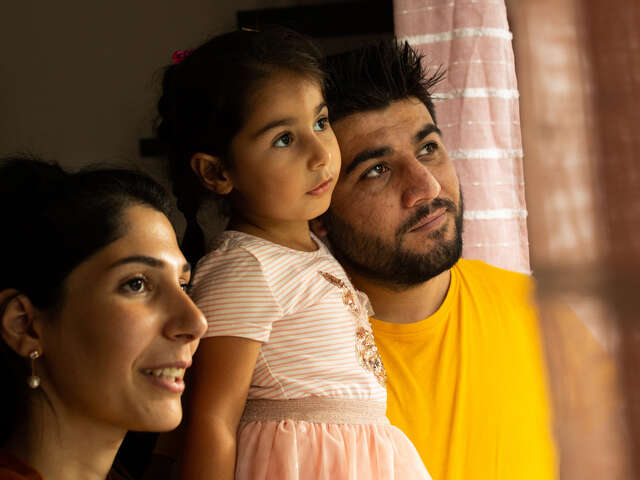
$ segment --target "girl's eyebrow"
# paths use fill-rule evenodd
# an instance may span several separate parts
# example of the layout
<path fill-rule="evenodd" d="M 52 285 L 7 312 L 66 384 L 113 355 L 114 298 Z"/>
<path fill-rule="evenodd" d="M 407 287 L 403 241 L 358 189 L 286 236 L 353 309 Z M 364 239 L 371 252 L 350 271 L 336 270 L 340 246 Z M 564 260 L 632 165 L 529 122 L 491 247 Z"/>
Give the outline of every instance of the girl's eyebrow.
<path fill-rule="evenodd" d="M 270 129 L 282 126 L 287 126 L 291 125 L 295 123 L 296 119 L 295 117 L 287 117 L 275 120 L 268 123 L 259 129 L 253 136 L 254 139 L 260 136 Z M 323 101 L 315 107 L 314 111 L 314 115 L 318 114 L 328 105 Z"/>
<path fill-rule="evenodd" d="M 133 255 L 126 257 L 122 258 L 114 262 L 108 267 L 109 269 L 126 264 L 133 263 L 141 263 L 149 266 L 155 268 L 163 268 L 167 265 L 165 262 L 156 258 L 144 255 Z M 191 266 L 188 262 L 183 265 L 182 269 L 184 273 L 191 271 Z"/>

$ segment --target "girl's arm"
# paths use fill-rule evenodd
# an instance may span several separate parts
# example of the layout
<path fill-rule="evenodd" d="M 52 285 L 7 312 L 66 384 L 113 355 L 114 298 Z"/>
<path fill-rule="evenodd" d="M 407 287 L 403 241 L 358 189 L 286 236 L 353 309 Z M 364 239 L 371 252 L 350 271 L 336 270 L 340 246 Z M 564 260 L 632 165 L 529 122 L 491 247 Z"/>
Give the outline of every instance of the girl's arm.
<path fill-rule="evenodd" d="M 210 337 L 201 341 L 191 372 L 189 402 L 187 413 L 185 445 L 180 463 L 180 478 L 185 480 L 212 479 L 224 479 L 233 480 L 235 471 L 236 449 L 236 432 L 245 404 L 255 364 L 262 344 L 258 341 L 237 337 Z"/>

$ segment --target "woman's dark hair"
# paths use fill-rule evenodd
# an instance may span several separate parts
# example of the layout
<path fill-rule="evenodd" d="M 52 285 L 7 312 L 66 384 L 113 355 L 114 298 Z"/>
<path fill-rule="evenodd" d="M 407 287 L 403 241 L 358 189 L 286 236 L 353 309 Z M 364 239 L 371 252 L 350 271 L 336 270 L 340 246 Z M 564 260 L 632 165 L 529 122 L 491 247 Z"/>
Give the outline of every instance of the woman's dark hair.
<path fill-rule="evenodd" d="M 434 72 L 430 72 L 422 66 L 424 56 L 412 48 L 408 42 L 400 42 L 395 39 L 388 39 L 359 49 L 327 57 L 324 64 L 326 75 L 324 95 L 328 105 L 332 122 L 355 113 L 386 108 L 391 102 L 416 97 L 425 105 L 435 122 L 436 118 L 431 94 L 433 87 L 443 79 L 445 74 L 444 69 L 439 68 Z"/>
<path fill-rule="evenodd" d="M 65 295 L 65 279 L 76 267 L 104 247 L 126 234 L 128 226 L 123 220 L 123 212 L 127 206 L 144 204 L 167 215 L 169 208 L 168 196 L 162 187 L 149 177 L 139 172 L 115 169 L 91 169 L 69 174 L 57 165 L 30 158 L 13 157 L 0 159 L 0 217 L 3 227 L 0 237 L 0 292 L 7 289 L 15 290 L 28 298 L 40 310 L 54 311 L 63 304 Z M 1 367 L 9 376 L 9 386 L 0 397 L 0 445 L 4 442 L 17 424 L 23 418 L 27 395 L 27 362 L 0 340 L 0 355 Z M 0 307 L 0 316 L 5 311 L 10 296 Z"/>
<path fill-rule="evenodd" d="M 207 192 L 191 169 L 190 160 L 195 153 L 204 153 L 218 157 L 228 164 L 232 161 L 229 150 L 231 141 L 246 122 L 253 98 L 260 86 L 275 72 L 288 71 L 322 81 L 321 54 L 309 38 L 283 27 L 272 27 L 259 31 L 238 30 L 214 37 L 193 51 L 180 62 L 166 68 L 162 84 L 163 93 L 158 103 L 159 117 L 156 130 L 158 138 L 168 147 L 169 174 L 178 207 L 186 218 L 187 226 L 181 247 L 187 259 L 194 264 L 204 253 L 204 241 L 202 231 L 196 220 L 196 214 Z"/>

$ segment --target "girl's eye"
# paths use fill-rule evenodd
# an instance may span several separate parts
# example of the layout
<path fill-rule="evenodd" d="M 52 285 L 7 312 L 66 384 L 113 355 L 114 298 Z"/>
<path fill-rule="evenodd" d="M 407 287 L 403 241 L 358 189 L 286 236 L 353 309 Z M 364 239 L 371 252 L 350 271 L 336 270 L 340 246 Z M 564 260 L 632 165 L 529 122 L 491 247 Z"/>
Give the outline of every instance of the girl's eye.
<path fill-rule="evenodd" d="M 144 277 L 135 277 L 125 282 L 121 287 L 122 290 L 128 293 L 142 293 L 148 290 L 147 281 Z"/>
<path fill-rule="evenodd" d="M 329 122 L 328 117 L 322 117 L 315 122 L 314 127 L 314 131 L 323 131 L 327 129 L 328 125 Z"/>
<path fill-rule="evenodd" d="M 273 145 L 280 148 L 287 147 L 290 145 L 293 140 L 292 136 L 290 133 L 286 133 L 277 138 Z"/>
<path fill-rule="evenodd" d="M 381 176 L 388 171 L 389 171 L 389 169 L 386 165 L 382 164 L 377 164 L 371 168 L 364 173 L 361 177 L 362 179 L 377 178 Z"/>
<path fill-rule="evenodd" d="M 419 154 L 424 154 L 429 155 L 435 153 L 438 149 L 439 145 L 435 142 L 430 142 L 426 144 L 425 144 L 420 151 Z"/>
<path fill-rule="evenodd" d="M 185 293 L 189 293 L 190 287 L 191 286 L 190 283 L 182 283 L 181 281 L 180 285 L 181 291 L 182 289 Z"/>

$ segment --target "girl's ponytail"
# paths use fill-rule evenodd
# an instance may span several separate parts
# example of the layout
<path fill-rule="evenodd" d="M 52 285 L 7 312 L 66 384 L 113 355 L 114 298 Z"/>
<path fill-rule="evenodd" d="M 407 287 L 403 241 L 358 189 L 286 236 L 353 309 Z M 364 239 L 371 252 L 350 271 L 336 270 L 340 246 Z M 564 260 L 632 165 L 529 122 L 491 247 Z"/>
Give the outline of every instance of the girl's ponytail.
<path fill-rule="evenodd" d="M 202 200 L 201 188 L 198 184 L 193 186 L 195 175 L 183 175 L 174 180 L 172 190 L 177 199 L 177 207 L 184 215 L 186 222 L 186 229 L 182 240 L 181 247 L 183 253 L 186 259 L 194 266 L 205 253 L 205 246 L 204 233 L 197 220 L 197 216 Z"/>

